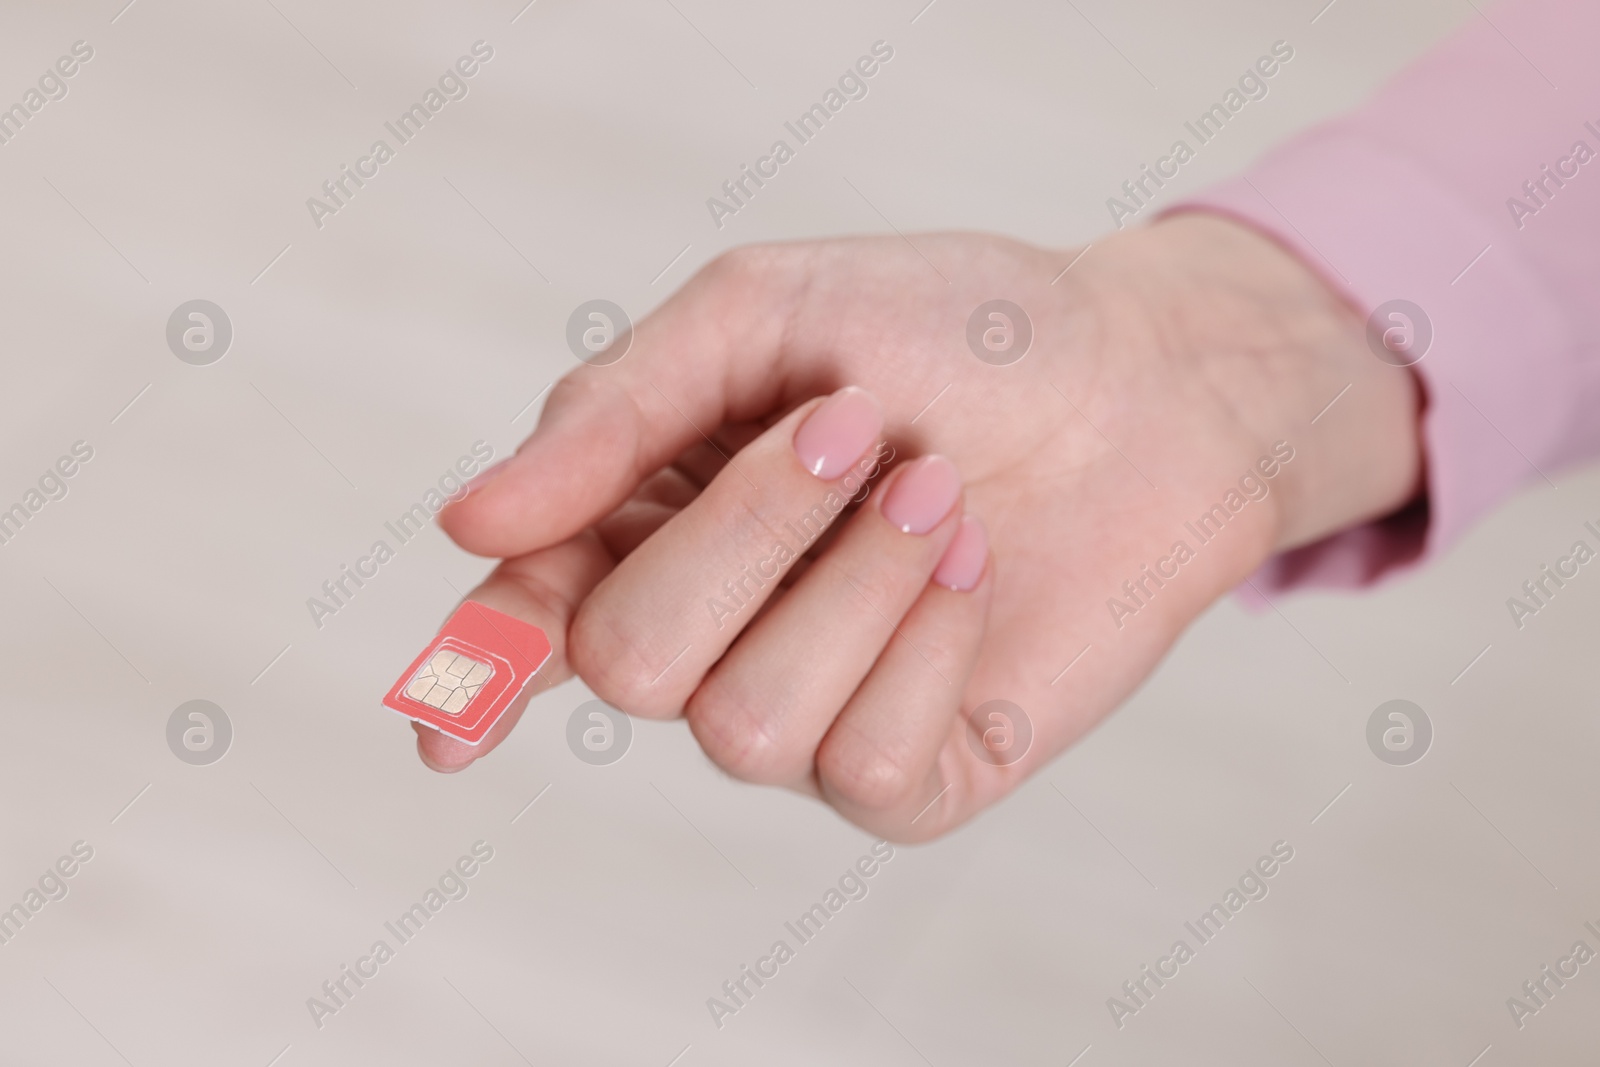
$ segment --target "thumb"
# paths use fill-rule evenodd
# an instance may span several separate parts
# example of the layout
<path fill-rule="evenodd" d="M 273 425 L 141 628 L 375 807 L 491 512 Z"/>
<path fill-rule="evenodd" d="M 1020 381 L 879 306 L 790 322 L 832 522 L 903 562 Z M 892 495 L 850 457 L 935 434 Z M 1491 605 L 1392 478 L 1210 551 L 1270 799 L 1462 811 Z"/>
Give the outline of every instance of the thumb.
<path fill-rule="evenodd" d="M 804 286 L 805 258 L 797 246 L 770 246 L 727 253 L 709 265 L 635 328 L 625 356 L 611 366 L 582 365 L 555 384 L 535 431 L 513 455 L 440 515 L 440 526 L 462 547 L 479 555 L 507 557 L 558 544 L 613 511 L 649 476 L 692 445 L 709 439 L 725 421 L 753 421 L 775 409 L 782 400 L 785 378 L 783 342 L 789 318 Z"/>

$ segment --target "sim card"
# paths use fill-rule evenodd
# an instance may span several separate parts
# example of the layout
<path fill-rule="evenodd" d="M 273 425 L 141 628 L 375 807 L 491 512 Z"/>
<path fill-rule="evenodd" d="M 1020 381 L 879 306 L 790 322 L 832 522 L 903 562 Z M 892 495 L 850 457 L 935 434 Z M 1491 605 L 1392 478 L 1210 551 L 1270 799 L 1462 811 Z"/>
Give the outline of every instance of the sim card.
<path fill-rule="evenodd" d="M 407 717 L 471 745 L 479 744 L 552 653 L 550 643 L 543 630 L 475 602 L 465 601 L 395 683 L 382 703 Z"/>

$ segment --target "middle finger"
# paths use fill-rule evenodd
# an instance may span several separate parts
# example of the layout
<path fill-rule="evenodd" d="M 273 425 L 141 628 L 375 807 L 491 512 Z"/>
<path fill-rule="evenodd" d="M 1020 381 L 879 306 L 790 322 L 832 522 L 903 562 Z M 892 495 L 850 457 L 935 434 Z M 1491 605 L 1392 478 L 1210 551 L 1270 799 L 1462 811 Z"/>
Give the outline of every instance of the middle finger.
<path fill-rule="evenodd" d="M 696 687 L 777 588 L 779 580 L 818 539 L 877 468 L 875 445 L 884 422 L 877 400 L 863 390 L 848 387 L 823 400 L 801 406 L 739 452 L 698 497 L 623 559 L 582 605 L 571 629 L 569 657 L 577 671 L 598 696 L 627 713 L 658 718 L 679 714 Z"/>

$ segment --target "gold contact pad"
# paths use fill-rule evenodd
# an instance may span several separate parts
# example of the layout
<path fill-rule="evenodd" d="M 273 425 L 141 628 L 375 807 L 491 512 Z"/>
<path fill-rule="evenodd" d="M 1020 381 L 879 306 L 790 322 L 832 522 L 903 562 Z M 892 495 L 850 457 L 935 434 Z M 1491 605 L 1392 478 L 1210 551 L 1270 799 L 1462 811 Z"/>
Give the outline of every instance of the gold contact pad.
<path fill-rule="evenodd" d="M 405 689 L 406 696 L 451 715 L 459 715 L 478 693 L 482 686 L 494 673 L 491 665 L 447 649 L 441 649 L 424 666 Z"/>

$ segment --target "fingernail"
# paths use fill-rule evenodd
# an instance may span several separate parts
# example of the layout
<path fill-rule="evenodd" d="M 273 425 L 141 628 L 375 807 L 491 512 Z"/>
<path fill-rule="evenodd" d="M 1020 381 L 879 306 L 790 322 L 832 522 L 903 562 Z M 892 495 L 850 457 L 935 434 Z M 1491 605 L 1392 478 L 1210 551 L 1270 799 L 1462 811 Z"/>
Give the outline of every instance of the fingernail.
<path fill-rule="evenodd" d="M 981 521 L 970 514 L 963 518 L 960 528 L 945 553 L 933 575 L 933 582 L 957 592 L 969 591 L 977 585 L 983 574 L 987 562 L 988 542 L 986 531 Z"/>
<path fill-rule="evenodd" d="M 856 387 L 846 387 L 833 394 L 806 418 L 795 434 L 793 444 L 798 458 L 809 472 L 825 481 L 831 481 L 840 477 L 875 443 L 883 427 L 883 415 L 876 400 L 871 393 Z"/>
<path fill-rule="evenodd" d="M 492 464 L 467 481 L 464 488 L 463 496 L 468 495 L 482 487 L 502 472 L 512 457 L 507 457 Z"/>
<path fill-rule="evenodd" d="M 880 506 L 884 518 L 903 532 L 911 534 L 925 534 L 937 526 L 959 499 L 961 491 L 961 479 L 953 462 L 940 455 L 928 455 L 912 463 L 894 480 Z"/>

